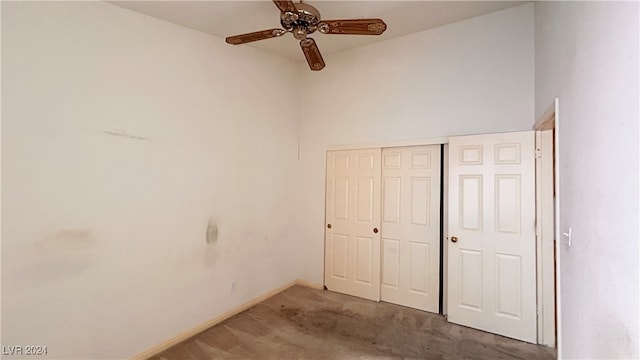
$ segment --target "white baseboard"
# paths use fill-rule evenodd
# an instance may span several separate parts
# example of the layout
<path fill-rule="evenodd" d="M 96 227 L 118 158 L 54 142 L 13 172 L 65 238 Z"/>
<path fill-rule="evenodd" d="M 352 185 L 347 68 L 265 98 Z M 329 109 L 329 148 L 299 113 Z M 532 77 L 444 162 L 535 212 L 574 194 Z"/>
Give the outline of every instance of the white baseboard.
<path fill-rule="evenodd" d="M 312 282 L 305 280 L 300 279 L 296 279 L 295 281 L 295 285 L 299 285 L 315 289 L 319 289 L 320 290 L 324 289 L 324 286 L 325 285 Z"/>
<path fill-rule="evenodd" d="M 148 359 L 168 349 L 173 346 L 178 344 L 235 315 L 273 296 L 295 285 L 299 285 L 316 289 L 323 289 L 323 285 L 299 279 L 288 282 L 251 300 L 232 309 L 224 313 L 189 330 L 183 332 L 174 337 L 163 342 L 147 350 L 132 357 L 133 360 L 141 360 Z"/>

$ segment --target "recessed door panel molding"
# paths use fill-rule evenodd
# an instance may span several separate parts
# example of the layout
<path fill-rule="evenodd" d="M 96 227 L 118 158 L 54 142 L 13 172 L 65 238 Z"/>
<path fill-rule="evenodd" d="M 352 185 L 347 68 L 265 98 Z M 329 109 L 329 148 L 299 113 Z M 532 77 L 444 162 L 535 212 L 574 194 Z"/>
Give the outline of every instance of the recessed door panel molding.
<path fill-rule="evenodd" d="M 344 220 L 348 220 L 349 209 L 349 205 L 348 201 L 349 197 L 349 178 L 335 178 L 333 184 L 333 198 L 334 210 L 333 214 L 336 219 Z"/>
<path fill-rule="evenodd" d="M 460 147 L 458 153 L 459 165 L 463 166 L 464 165 L 482 165 L 483 157 L 483 147 L 480 145 L 467 145 Z"/>
<path fill-rule="evenodd" d="M 372 261 L 373 247 L 372 249 L 373 239 L 370 237 L 364 237 L 358 236 L 356 239 L 356 249 L 355 266 L 356 270 L 355 275 L 355 281 L 363 284 L 370 285 L 373 279 L 372 268 Z"/>
<path fill-rule="evenodd" d="M 463 175 L 459 177 L 459 203 L 458 205 L 460 210 L 459 215 L 459 222 L 462 228 L 467 230 L 482 231 L 483 188 L 482 183 L 482 175 Z"/>
<path fill-rule="evenodd" d="M 440 145 L 401 147 L 383 149 L 381 154 L 386 163 L 382 168 L 382 176 L 384 180 L 382 206 L 385 211 L 381 232 L 384 239 L 395 239 L 393 242 L 385 240 L 382 261 L 383 284 L 381 290 L 381 299 L 385 301 L 437 313 L 439 309 L 440 245 L 440 176 L 441 168 Z"/>
<path fill-rule="evenodd" d="M 522 296 L 521 292 L 522 286 L 520 282 L 522 278 L 521 273 L 521 257 L 505 254 L 496 254 L 496 273 L 495 271 L 497 288 L 496 295 L 497 299 L 496 304 L 496 313 L 500 315 L 510 317 L 520 321 L 522 317 Z"/>
<path fill-rule="evenodd" d="M 419 225 L 430 226 L 430 206 L 431 198 L 430 200 L 431 190 L 431 178 L 425 178 L 413 177 L 411 180 L 411 223 L 414 225 Z"/>
<path fill-rule="evenodd" d="M 381 282 L 383 287 L 391 287 L 395 289 L 398 289 L 399 273 L 399 240 L 383 238 L 382 241 L 383 246 L 382 255 L 382 263 L 386 265 L 382 269 L 382 278 Z"/>
<path fill-rule="evenodd" d="M 384 177 L 382 185 L 383 191 L 383 202 L 382 207 L 383 211 L 382 218 L 383 223 L 390 223 L 399 224 L 400 218 L 400 203 L 401 177 Z"/>
<path fill-rule="evenodd" d="M 331 269 L 330 273 L 332 277 L 340 279 L 345 281 L 347 274 L 347 235 L 341 234 L 334 234 L 330 241 L 331 244 L 330 249 L 332 256 L 333 260 L 331 264 Z"/>
<path fill-rule="evenodd" d="M 459 254 L 459 272 L 461 288 L 461 296 L 460 305 L 474 310 L 481 311 L 482 309 L 482 253 L 479 251 L 464 249 L 460 249 Z"/>
<path fill-rule="evenodd" d="M 375 160 L 376 162 L 376 158 L 373 154 L 367 153 L 360 153 L 362 154 L 357 154 L 357 159 L 358 169 L 361 170 L 370 170 L 375 168 L 376 167 Z"/>
<path fill-rule="evenodd" d="M 501 164 L 520 164 L 520 144 L 516 143 L 510 143 L 508 144 L 498 144 L 494 145 L 494 152 L 495 150 L 494 159 L 494 164 L 498 165 Z"/>
<path fill-rule="evenodd" d="M 380 233 L 372 230 L 380 228 L 381 200 L 381 149 L 372 149 L 333 151 L 327 152 L 326 205 L 325 260 L 325 285 L 331 290 L 376 301 L 380 301 L 380 260 L 381 256 Z"/>
<path fill-rule="evenodd" d="M 410 279 L 409 290 L 423 295 L 428 296 L 430 291 L 429 286 L 429 271 L 430 245 L 429 243 L 415 242 L 409 242 L 410 260 Z"/>
<path fill-rule="evenodd" d="M 369 223 L 373 221 L 373 196 L 375 180 L 372 176 L 371 178 L 358 178 L 356 183 L 357 187 L 356 189 L 357 197 L 357 218 L 358 222 L 365 222 Z"/>
<path fill-rule="evenodd" d="M 535 140 L 533 131 L 455 137 L 449 138 L 449 166 L 448 237 L 447 247 L 448 267 L 448 293 L 447 300 L 448 320 L 455 323 L 534 343 L 536 342 L 536 260 L 535 223 Z"/>
<path fill-rule="evenodd" d="M 383 162 L 382 167 L 385 168 L 399 169 L 401 166 L 401 154 L 397 152 L 391 152 L 383 154 Z"/>
<path fill-rule="evenodd" d="M 520 234 L 521 206 L 520 174 L 508 174 L 506 175 L 495 175 L 495 190 L 494 188 L 495 197 L 494 208 L 495 228 L 497 232 L 516 234 Z"/>
<path fill-rule="evenodd" d="M 412 154 L 411 157 L 411 165 L 412 169 L 430 169 L 431 167 L 431 152 L 427 151 L 423 152 L 417 152 Z"/>

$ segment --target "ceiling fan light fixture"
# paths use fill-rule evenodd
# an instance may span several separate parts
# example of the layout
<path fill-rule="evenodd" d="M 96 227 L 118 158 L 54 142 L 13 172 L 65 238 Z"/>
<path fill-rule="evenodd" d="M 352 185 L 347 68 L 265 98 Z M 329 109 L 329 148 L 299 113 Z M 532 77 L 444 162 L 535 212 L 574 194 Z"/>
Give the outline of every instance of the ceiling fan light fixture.
<path fill-rule="evenodd" d="M 307 32 L 305 28 L 301 26 L 298 26 L 294 28 L 293 32 L 293 36 L 298 40 L 302 40 L 306 38 L 307 34 Z"/>

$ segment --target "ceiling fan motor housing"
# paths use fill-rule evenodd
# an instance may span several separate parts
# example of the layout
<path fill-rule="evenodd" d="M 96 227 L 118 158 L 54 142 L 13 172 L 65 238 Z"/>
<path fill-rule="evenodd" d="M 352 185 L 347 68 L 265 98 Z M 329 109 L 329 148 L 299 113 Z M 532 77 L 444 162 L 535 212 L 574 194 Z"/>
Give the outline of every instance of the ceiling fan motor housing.
<path fill-rule="evenodd" d="M 306 35 L 315 32 L 320 21 L 320 12 L 314 7 L 310 5 L 301 3 L 295 5 L 298 13 L 290 12 L 292 11 L 281 12 L 281 25 L 285 30 L 293 32 L 295 38 L 300 40 L 306 38 Z"/>

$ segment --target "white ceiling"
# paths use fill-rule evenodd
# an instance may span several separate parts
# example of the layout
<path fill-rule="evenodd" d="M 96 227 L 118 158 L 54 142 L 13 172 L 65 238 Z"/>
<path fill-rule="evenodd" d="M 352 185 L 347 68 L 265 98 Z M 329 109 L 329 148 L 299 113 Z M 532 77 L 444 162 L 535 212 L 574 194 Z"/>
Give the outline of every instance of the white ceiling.
<path fill-rule="evenodd" d="M 387 23 L 387 31 L 381 36 L 335 35 L 327 35 L 317 32 L 312 35 L 316 41 L 322 53 L 327 54 L 397 37 L 459 21 L 525 3 L 527 1 L 388 1 L 366 0 L 338 1 L 324 0 L 303 0 L 319 10 L 323 19 L 381 18 Z M 224 38 L 228 36 L 272 28 L 280 28 L 279 19 L 279 11 L 271 0 L 249 1 L 239 1 L 109 1 L 109 3 L 207 33 Z M 274 38 L 237 46 L 252 46 L 271 53 L 302 61 L 304 58 L 298 43 L 289 33 L 282 38 Z"/>

